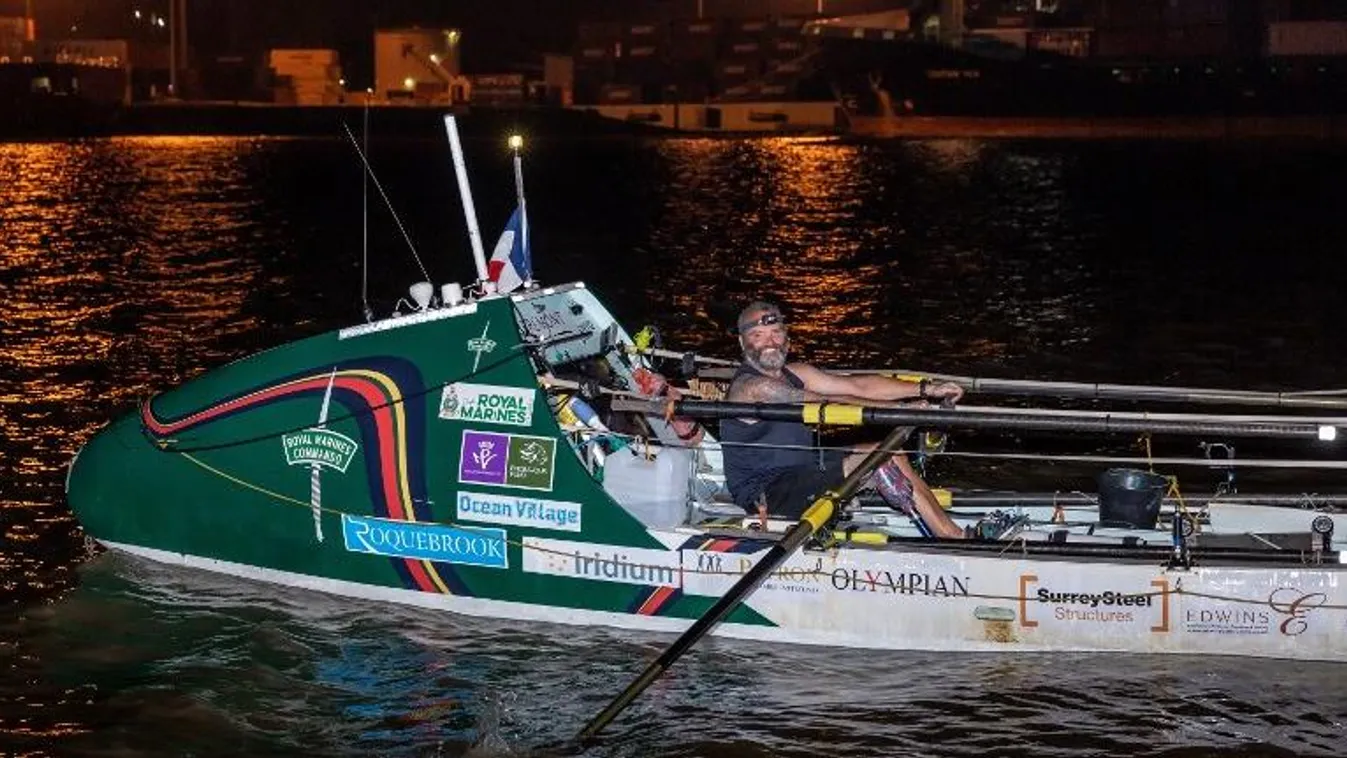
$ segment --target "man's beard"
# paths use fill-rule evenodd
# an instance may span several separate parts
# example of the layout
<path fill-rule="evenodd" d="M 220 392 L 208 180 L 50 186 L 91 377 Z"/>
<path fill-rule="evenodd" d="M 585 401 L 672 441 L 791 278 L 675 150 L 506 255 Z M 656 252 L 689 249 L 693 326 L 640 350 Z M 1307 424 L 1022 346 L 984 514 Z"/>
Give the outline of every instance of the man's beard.
<path fill-rule="evenodd" d="M 774 372 L 782 369 L 786 362 L 786 349 L 769 346 L 761 349 L 750 349 L 747 356 L 750 361 L 760 367 Z"/>

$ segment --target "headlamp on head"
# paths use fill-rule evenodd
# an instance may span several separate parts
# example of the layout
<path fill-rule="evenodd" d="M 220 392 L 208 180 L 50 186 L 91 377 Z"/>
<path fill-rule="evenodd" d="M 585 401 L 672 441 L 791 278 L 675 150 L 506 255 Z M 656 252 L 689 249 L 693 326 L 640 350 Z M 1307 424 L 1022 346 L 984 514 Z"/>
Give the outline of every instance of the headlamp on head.
<path fill-rule="evenodd" d="M 779 324 L 784 326 L 785 322 L 784 316 L 778 312 L 770 311 L 761 315 L 756 319 L 746 320 L 739 323 L 736 328 L 737 333 L 742 335 L 752 328 L 758 326 L 769 326 Z"/>

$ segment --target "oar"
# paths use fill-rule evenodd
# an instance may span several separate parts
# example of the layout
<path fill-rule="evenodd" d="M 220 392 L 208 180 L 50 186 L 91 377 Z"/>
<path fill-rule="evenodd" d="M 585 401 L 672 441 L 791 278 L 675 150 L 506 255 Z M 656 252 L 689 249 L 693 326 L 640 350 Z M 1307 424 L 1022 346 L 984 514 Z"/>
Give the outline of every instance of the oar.
<path fill-rule="evenodd" d="M 667 402 L 613 399 L 612 410 L 666 413 L 697 418 L 750 418 L 820 425 L 910 426 L 991 430 L 1115 433 L 1165 433 L 1331 441 L 1337 438 L 1337 427 L 1318 423 L 1313 419 L 1298 421 L 1289 416 L 1260 422 L 1252 417 L 1226 417 L 1208 414 L 1157 414 L 1054 410 L 1037 413 L 1031 410 L 982 408 L 974 411 L 926 408 L 861 406 L 836 403 L 743 403 L 697 400 L 678 400 L 670 409 Z"/>
<path fill-rule="evenodd" d="M 587 744 L 643 691 L 757 588 L 763 580 L 812 535 L 830 521 L 837 507 L 854 493 L 869 474 L 892 455 L 912 432 L 912 427 L 897 427 L 832 491 L 826 492 L 807 509 L 798 523 L 792 526 L 772 548 L 702 616 L 605 708 L 578 733 L 574 741 L 579 748 Z"/>
<path fill-rule="evenodd" d="M 847 375 L 884 375 L 913 382 L 924 380 L 958 383 L 967 392 L 977 394 L 1108 400 L 1125 400 L 1204 404 L 1217 404 L 1296 408 L 1347 409 L 1347 398 L 1340 396 L 1341 390 L 1280 392 L 1143 385 L 1009 379 L 965 376 L 903 369 L 839 369 L 832 372 Z M 698 377 L 710 380 L 729 380 L 736 369 L 718 362 L 712 367 L 699 370 Z"/>
<path fill-rule="evenodd" d="M 1221 423 L 1236 423 L 1240 422 L 1314 424 L 1334 426 L 1347 425 L 1347 416 L 1340 413 L 1307 415 L 1303 412 L 1291 414 L 1285 413 L 1213 413 L 1194 411 L 1182 412 L 1134 411 L 1119 411 L 1080 409 L 1029 408 L 989 405 L 975 405 L 964 403 L 957 407 L 964 412 L 987 412 L 1007 415 L 1024 414 L 1030 415 L 1099 418 L 1106 416 L 1114 418 L 1133 418 L 1149 420 L 1214 421 Z"/>
<path fill-rule="evenodd" d="M 1064 507 L 1094 507 L 1098 505 L 1098 495 L 1074 492 L 976 491 L 934 490 L 938 497 L 948 501 L 946 508 L 984 507 L 1001 508 L 1036 505 L 1060 505 Z M 1217 494 L 1197 493 L 1184 496 L 1183 501 L 1190 506 L 1199 506 L 1214 502 L 1240 507 L 1247 506 L 1275 507 L 1285 509 L 1306 509 L 1314 507 L 1347 505 L 1347 494 L 1275 493 L 1260 494 L 1242 493 Z M 880 497 L 867 498 L 863 496 L 860 504 L 879 507 L 886 506 Z M 1166 496 L 1162 501 L 1168 505 L 1177 502 L 1177 498 Z"/>
<path fill-rule="evenodd" d="M 934 381 L 953 381 L 973 393 L 1069 398 L 1100 399 L 1266 406 L 1271 407 L 1325 408 L 1347 409 L 1347 399 L 1296 392 L 1281 392 L 1144 385 L 1006 379 L 918 373 Z"/>

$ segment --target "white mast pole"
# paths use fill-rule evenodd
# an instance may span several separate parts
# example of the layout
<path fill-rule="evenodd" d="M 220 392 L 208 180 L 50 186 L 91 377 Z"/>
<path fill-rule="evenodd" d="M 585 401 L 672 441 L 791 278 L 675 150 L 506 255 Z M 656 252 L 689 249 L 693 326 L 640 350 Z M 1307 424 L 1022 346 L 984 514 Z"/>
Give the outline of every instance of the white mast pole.
<path fill-rule="evenodd" d="M 449 139 L 464 212 L 477 271 L 479 284 L 488 281 L 488 271 L 469 184 L 455 117 L 451 114 L 445 116 L 444 120 Z"/>

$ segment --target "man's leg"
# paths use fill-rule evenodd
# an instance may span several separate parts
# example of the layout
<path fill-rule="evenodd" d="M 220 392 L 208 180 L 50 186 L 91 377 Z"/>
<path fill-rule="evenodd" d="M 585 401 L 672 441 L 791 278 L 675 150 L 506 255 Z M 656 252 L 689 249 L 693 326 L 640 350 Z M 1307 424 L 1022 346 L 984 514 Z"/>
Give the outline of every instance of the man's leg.
<path fill-rule="evenodd" d="M 764 496 L 770 515 L 798 520 L 815 501 L 827 491 L 838 487 L 845 478 L 843 457 L 835 451 L 826 451 L 821 461 L 788 469 L 771 482 L 764 490 Z"/>
<path fill-rule="evenodd" d="M 934 494 L 926 483 L 913 471 L 904 454 L 895 454 L 882 466 L 890 469 L 889 474 L 896 477 L 901 474 L 911 486 L 913 505 L 924 524 L 933 532 L 936 537 L 960 539 L 964 538 L 964 530 L 953 521 L 939 504 Z M 869 451 L 876 447 L 878 443 L 869 443 L 855 447 L 857 452 L 847 456 L 843 463 L 844 472 L 849 473 L 865 458 Z M 871 474 L 872 481 L 879 474 Z"/>

